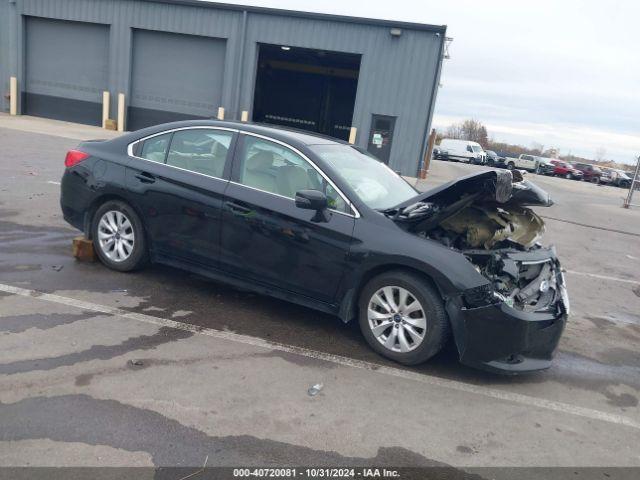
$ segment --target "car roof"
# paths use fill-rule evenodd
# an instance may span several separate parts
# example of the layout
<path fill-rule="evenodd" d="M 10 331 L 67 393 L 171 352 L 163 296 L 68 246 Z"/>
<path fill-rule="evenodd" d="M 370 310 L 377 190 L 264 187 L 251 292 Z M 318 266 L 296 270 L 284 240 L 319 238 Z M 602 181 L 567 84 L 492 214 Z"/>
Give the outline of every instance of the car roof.
<path fill-rule="evenodd" d="M 266 136 L 286 143 L 295 147 L 314 145 L 348 144 L 347 142 L 326 136 L 307 131 L 272 125 L 234 121 L 209 120 L 203 119 L 201 120 L 190 120 L 167 123 L 158 125 L 133 132 L 126 135 L 126 141 L 131 142 L 141 138 L 168 130 L 184 128 L 203 127 L 219 127 L 236 129 L 240 131 L 248 132 Z"/>

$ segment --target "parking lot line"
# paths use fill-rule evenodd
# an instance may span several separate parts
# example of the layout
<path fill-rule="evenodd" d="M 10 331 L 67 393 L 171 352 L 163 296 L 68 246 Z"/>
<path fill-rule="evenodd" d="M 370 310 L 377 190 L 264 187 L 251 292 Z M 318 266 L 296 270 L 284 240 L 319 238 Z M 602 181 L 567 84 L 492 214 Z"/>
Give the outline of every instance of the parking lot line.
<path fill-rule="evenodd" d="M 633 280 L 629 279 L 625 279 L 614 277 L 596 274 L 591 273 L 581 272 L 570 270 L 566 270 L 566 273 L 582 276 L 590 277 L 595 279 L 613 281 L 627 283 L 636 285 L 640 285 L 640 281 Z"/>
<path fill-rule="evenodd" d="M 202 327 L 144 314 L 126 311 L 118 308 L 75 299 L 4 284 L 0 284 L 0 291 L 33 299 L 65 305 L 81 309 L 125 318 L 154 325 L 178 329 L 198 334 L 278 351 L 282 351 L 349 367 L 367 370 L 382 374 L 419 382 L 425 384 L 482 396 L 523 405 L 615 424 L 640 430 L 640 423 L 628 417 L 551 400 L 475 385 L 414 372 L 308 349 L 269 341 L 256 337 Z"/>

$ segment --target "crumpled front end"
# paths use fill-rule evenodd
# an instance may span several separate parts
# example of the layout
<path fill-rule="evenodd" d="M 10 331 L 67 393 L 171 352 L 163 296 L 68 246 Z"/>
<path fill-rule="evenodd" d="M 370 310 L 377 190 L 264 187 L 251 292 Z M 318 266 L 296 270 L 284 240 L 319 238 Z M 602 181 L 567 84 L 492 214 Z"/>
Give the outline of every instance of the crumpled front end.
<path fill-rule="evenodd" d="M 570 308 L 564 277 L 554 248 L 539 248 L 526 252 L 508 249 L 492 251 L 480 250 L 466 252 L 476 269 L 492 282 L 483 291 L 467 291 L 456 297 L 449 298 L 446 306 L 453 328 L 461 362 L 469 365 L 506 373 L 516 373 L 548 368 L 566 323 Z"/>
<path fill-rule="evenodd" d="M 385 213 L 403 228 L 417 235 L 440 243 L 467 258 L 469 265 L 487 280 L 487 284 L 465 290 L 446 299 L 446 306 L 461 360 L 465 364 L 496 371 L 514 373 L 548 368 L 564 328 L 570 309 L 564 277 L 554 249 L 542 247 L 539 242 L 545 229 L 543 220 L 529 206 L 550 207 L 553 203 L 546 192 L 520 176 L 514 178 L 509 171 L 490 171 L 469 176 L 434 189 Z"/>

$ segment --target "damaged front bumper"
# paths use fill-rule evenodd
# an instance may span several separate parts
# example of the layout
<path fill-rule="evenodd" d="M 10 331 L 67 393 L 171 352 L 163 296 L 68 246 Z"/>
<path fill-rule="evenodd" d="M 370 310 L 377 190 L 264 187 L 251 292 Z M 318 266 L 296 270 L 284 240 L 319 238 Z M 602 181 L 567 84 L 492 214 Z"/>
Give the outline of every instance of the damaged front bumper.
<path fill-rule="evenodd" d="M 453 299 L 447 303 L 447 308 L 454 330 L 461 363 L 478 368 L 502 373 L 513 374 L 546 369 L 550 367 L 553 356 L 565 326 L 568 314 L 564 313 L 557 315 L 519 311 L 503 303 L 470 309 L 463 307 Z"/>
<path fill-rule="evenodd" d="M 512 302 L 501 300 L 488 302 L 484 305 L 469 305 L 469 296 L 464 294 L 447 299 L 446 307 L 451 323 L 461 362 L 470 366 L 500 373 L 513 374 L 534 371 L 549 368 L 570 312 L 570 306 L 565 281 L 553 249 L 542 249 L 537 252 L 525 252 L 509 256 L 509 260 L 517 259 L 521 269 L 529 263 L 546 261 L 553 266 L 554 278 L 554 297 L 552 301 L 538 307 L 513 306 Z"/>

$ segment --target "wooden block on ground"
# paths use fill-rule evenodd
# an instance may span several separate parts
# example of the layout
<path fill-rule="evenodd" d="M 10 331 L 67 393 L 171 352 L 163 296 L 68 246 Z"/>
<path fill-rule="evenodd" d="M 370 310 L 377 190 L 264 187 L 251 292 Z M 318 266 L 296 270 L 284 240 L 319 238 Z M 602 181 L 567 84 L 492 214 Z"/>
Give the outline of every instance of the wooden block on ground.
<path fill-rule="evenodd" d="M 73 239 L 72 248 L 72 252 L 74 257 L 80 261 L 93 262 L 97 259 L 96 258 L 95 252 L 93 247 L 93 243 L 89 240 L 81 236 L 80 236 Z"/>

